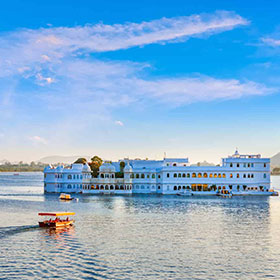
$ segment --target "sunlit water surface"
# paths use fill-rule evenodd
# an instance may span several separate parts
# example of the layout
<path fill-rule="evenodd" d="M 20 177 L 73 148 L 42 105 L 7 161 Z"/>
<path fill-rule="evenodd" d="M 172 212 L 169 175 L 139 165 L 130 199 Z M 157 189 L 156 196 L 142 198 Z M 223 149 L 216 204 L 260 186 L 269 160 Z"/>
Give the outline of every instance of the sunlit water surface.
<path fill-rule="evenodd" d="M 0 279 L 36 279 L 40 278 L 59 279 L 259 279 L 280 279 L 280 197 L 234 197 L 230 199 L 223 199 L 216 197 L 206 198 L 146 195 L 124 196 L 79 196 L 79 202 L 60 202 L 57 195 L 43 195 L 42 173 L 21 173 L 17 176 L 11 173 L 0 173 Z M 38 217 L 37 213 L 43 211 L 76 211 L 75 226 L 69 229 L 52 231 L 37 228 Z M 280 189 L 280 177 L 274 176 L 271 183 L 275 189 Z"/>

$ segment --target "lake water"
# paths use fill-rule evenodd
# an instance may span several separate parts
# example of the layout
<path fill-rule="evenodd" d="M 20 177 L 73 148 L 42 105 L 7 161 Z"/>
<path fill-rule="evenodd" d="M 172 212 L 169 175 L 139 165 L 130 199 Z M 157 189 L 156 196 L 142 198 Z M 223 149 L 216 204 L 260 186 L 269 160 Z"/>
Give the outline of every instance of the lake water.
<path fill-rule="evenodd" d="M 218 197 L 205 198 L 149 195 L 121 196 L 79 196 L 79 202 L 60 202 L 57 195 L 43 195 L 43 173 L 22 173 L 18 176 L 8 173 L 0 173 L 0 279 L 36 279 L 41 278 L 56 279 L 217 279 L 280 279 L 280 197 L 234 197 L 230 199 L 222 199 Z M 37 228 L 38 217 L 37 213 L 44 211 L 76 211 L 75 226 L 69 229 L 57 231 L 52 231 Z M 280 176 L 274 176 L 271 181 L 274 188 L 280 190 Z"/>

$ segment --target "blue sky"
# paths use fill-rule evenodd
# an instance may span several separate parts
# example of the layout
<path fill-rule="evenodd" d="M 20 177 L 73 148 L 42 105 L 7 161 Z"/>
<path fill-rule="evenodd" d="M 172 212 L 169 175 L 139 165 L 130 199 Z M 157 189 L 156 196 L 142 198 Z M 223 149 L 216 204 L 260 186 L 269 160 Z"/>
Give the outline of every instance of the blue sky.
<path fill-rule="evenodd" d="M 266 156 L 271 156 L 280 151 L 280 68 L 279 64 L 280 46 L 279 1 L 253 1 L 222 1 L 35 1 L 12 1 L 1 3 L 0 14 L 0 159 L 32 161 L 48 155 L 99 155 L 106 159 L 116 159 L 124 157 L 161 158 L 165 151 L 168 157 L 189 157 L 192 162 L 204 160 L 215 162 L 231 153 L 238 147 L 241 153 L 260 153 Z"/>

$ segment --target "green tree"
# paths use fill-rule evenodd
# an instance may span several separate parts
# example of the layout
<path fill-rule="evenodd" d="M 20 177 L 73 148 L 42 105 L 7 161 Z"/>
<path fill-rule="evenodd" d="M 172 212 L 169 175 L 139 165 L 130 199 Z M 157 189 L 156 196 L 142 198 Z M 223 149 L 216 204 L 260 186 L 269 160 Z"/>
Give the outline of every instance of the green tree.
<path fill-rule="evenodd" d="M 93 177 L 97 177 L 100 165 L 101 166 L 103 162 L 103 161 L 100 157 L 96 156 L 95 156 L 91 158 L 91 162 L 89 164 L 92 171 L 92 175 Z"/>
<path fill-rule="evenodd" d="M 86 164 L 87 162 L 88 161 L 84 158 L 79 158 L 73 163 L 76 164 Z"/>

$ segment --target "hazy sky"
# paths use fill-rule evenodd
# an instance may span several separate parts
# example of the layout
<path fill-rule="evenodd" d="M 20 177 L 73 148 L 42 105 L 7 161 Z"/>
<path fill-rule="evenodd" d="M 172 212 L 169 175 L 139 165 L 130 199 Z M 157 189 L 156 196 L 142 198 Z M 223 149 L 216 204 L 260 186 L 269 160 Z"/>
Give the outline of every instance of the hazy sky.
<path fill-rule="evenodd" d="M 271 156 L 280 151 L 280 44 L 279 1 L 245 1 L 211 1 L 207 0 L 139 1 L 76 1 L 72 0 L 38 1 L 1 1 L 0 14 L 0 159 L 32 161 L 50 155 L 99 155 L 106 159 L 116 159 L 125 157 L 162 158 L 164 153 L 169 157 L 189 157 L 192 162 L 204 160 L 218 162 L 221 157 L 232 154 L 237 146 L 241 153 L 260 153 L 265 156 Z"/>

